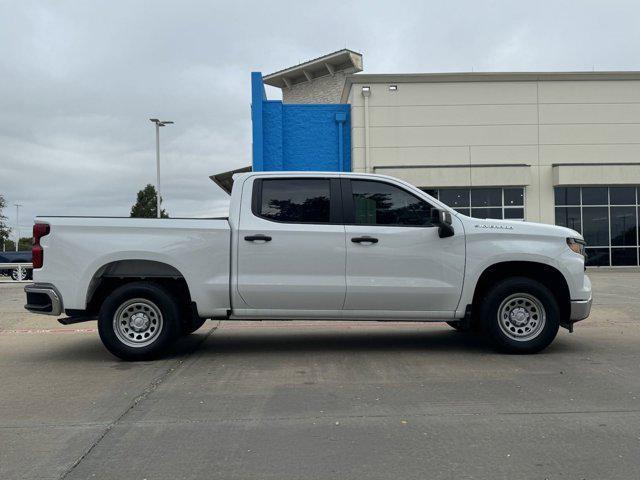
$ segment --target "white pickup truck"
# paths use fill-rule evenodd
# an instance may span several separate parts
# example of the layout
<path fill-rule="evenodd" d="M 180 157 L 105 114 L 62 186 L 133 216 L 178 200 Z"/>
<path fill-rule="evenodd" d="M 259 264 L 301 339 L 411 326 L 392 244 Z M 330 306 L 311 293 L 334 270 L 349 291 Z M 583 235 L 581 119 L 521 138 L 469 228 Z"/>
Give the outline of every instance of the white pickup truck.
<path fill-rule="evenodd" d="M 500 350 L 515 353 L 532 353 L 544 349 L 554 340 L 560 325 L 572 331 L 574 322 L 588 317 L 591 306 L 591 282 L 585 274 L 584 240 L 578 232 L 563 227 L 515 221 L 483 220 L 462 215 L 408 183 L 387 176 L 351 173 L 254 172 L 236 175 L 232 186 L 229 218 L 197 219 L 148 219 L 64 217 L 37 217 L 34 224 L 33 273 L 35 283 L 26 287 L 27 310 L 58 316 L 66 312 L 65 324 L 97 319 L 99 334 L 106 348 L 120 358 L 134 360 L 160 356 L 179 335 L 194 332 L 207 319 L 445 321 L 455 329 L 482 332 Z"/>

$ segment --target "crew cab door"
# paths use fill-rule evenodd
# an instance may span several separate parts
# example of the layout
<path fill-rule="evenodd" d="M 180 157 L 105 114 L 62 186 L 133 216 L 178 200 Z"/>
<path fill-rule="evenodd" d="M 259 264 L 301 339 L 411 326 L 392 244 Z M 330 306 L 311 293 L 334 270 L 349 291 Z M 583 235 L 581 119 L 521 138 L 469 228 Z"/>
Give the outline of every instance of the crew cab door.
<path fill-rule="evenodd" d="M 448 238 L 440 238 L 436 227 L 431 224 L 431 204 L 403 186 L 384 180 L 362 179 L 342 179 L 347 251 L 347 292 L 344 310 L 344 316 L 357 316 L 359 310 L 361 315 L 385 317 L 449 317 L 456 308 L 461 294 L 464 272 L 465 253 L 464 234 L 461 222 L 454 216 L 455 234 Z"/>
<path fill-rule="evenodd" d="M 249 310 L 259 311 L 266 316 L 287 316 L 298 311 L 307 310 L 306 316 L 338 316 L 343 305 L 346 291 L 345 268 L 346 254 L 344 225 L 342 221 L 340 182 L 339 178 L 310 176 L 292 177 L 280 177 L 266 176 L 251 179 L 244 184 L 237 244 L 237 291 Z"/>

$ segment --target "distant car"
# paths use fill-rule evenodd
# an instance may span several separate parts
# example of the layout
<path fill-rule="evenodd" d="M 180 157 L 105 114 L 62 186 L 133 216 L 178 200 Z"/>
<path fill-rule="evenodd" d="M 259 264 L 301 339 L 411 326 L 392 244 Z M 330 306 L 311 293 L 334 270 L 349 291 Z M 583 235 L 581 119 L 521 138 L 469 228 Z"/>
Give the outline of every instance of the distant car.
<path fill-rule="evenodd" d="M 21 251 L 13 252 L 0 252 L 0 264 L 13 263 L 32 263 L 32 251 Z M 6 268 L 0 269 L 0 275 L 10 276 L 14 281 L 23 280 L 28 280 L 32 279 L 32 268 L 23 268 L 20 273 L 17 267 L 15 268 Z"/>

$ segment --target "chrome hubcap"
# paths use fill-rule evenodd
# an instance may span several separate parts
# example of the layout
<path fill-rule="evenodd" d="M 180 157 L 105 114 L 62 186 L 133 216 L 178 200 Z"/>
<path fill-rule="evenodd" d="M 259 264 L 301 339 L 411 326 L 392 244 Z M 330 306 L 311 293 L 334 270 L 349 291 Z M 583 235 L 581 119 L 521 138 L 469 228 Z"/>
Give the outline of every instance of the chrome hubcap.
<path fill-rule="evenodd" d="M 532 295 L 524 293 L 517 293 L 509 296 L 502 302 L 498 310 L 498 321 L 501 331 L 508 337 L 517 341 L 528 341 L 537 337 L 543 331 L 546 321 L 546 313 L 543 305 L 537 298 Z"/>
<path fill-rule="evenodd" d="M 163 318 L 159 308 L 151 300 L 140 298 L 135 298 L 124 302 L 118 309 L 114 315 L 113 320 L 113 325 L 114 331 L 119 340 L 128 346 L 137 348 L 146 346 L 155 341 L 162 330 L 163 326 Z"/>

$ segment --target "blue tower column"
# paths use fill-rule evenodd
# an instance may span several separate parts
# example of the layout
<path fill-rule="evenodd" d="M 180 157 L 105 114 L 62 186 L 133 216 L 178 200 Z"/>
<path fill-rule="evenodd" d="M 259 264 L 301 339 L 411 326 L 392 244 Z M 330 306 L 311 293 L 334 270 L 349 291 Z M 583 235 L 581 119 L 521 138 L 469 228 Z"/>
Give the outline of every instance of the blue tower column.
<path fill-rule="evenodd" d="M 252 72 L 251 78 L 252 94 L 252 103 L 251 107 L 253 140 L 252 151 L 254 171 L 351 171 L 350 133 L 350 104 L 284 104 L 280 101 L 267 100 L 261 72 Z"/>
<path fill-rule="evenodd" d="M 345 171 L 344 150 L 344 124 L 346 123 L 347 117 L 346 113 L 342 112 L 340 113 L 336 113 L 335 118 L 336 122 L 338 125 L 338 151 L 339 171 Z"/>
<path fill-rule="evenodd" d="M 263 119 L 263 104 L 267 100 L 261 72 L 251 72 L 251 84 L 252 100 L 251 107 L 252 129 L 252 167 L 254 171 L 264 171 Z"/>

